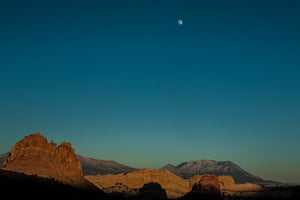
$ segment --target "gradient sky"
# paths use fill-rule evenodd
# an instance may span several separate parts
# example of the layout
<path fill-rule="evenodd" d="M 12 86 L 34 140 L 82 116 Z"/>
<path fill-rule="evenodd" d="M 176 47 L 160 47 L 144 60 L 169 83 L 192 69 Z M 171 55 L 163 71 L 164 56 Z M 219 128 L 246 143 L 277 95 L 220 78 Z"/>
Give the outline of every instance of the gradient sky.
<path fill-rule="evenodd" d="M 77 153 L 86 156 L 115 161 L 138 168 L 160 168 L 169 163 L 176 165 L 184 161 L 207 159 L 223 161 L 231 160 L 250 172 L 263 178 L 291 182 L 300 182 L 300 5 L 300 1 L 238 1 L 198 1 L 194 0 L 168 1 L 128 0 L 60 1 L 21 1 L 5 0 L 0 3 L 0 153 L 8 152 L 14 144 L 25 136 L 37 132 L 58 143 L 65 141 L 71 142 Z M 181 27 L 177 22 L 178 18 L 184 20 Z"/>

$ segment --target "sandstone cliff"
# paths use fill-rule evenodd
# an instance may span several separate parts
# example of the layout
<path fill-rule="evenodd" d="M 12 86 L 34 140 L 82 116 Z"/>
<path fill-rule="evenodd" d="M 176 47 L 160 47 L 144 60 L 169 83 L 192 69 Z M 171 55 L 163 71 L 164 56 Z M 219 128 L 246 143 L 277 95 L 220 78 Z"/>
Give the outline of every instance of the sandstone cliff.
<path fill-rule="evenodd" d="M 25 138 L 15 144 L 8 155 L 6 160 L 4 163 L 4 170 L 6 170 L 24 173 L 30 175 L 37 175 L 41 177 L 47 178 L 51 178 L 64 183 L 79 187 L 83 187 L 89 183 L 83 177 L 80 163 L 76 157 L 75 152 L 70 143 L 64 142 L 57 146 L 52 140 L 49 144 L 46 138 L 42 136 L 38 133 L 24 137 Z"/>

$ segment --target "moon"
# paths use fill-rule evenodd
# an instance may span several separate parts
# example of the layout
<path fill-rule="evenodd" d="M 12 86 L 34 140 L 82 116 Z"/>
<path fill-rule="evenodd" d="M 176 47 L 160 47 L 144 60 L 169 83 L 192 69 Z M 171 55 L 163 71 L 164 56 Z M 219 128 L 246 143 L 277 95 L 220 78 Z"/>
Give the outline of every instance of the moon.
<path fill-rule="evenodd" d="M 180 19 L 177 21 L 180 26 L 183 24 L 183 21 Z"/>

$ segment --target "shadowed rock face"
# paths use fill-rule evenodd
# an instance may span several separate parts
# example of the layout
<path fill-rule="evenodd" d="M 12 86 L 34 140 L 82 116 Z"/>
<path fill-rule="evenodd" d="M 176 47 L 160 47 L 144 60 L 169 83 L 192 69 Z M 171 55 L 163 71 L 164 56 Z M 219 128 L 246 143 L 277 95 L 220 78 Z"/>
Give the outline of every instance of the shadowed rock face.
<path fill-rule="evenodd" d="M 167 199 L 167 195 L 165 190 L 163 189 L 159 183 L 155 183 L 151 182 L 150 183 L 144 184 L 145 185 L 141 188 L 139 190 L 138 198 L 146 200 L 154 200 L 163 199 Z"/>
<path fill-rule="evenodd" d="M 193 187 L 192 191 L 195 193 L 210 195 L 216 196 L 220 195 L 220 183 L 215 175 L 203 175 L 201 178 L 200 182 Z"/>
<path fill-rule="evenodd" d="M 190 199 L 188 200 L 195 199 L 214 199 L 219 200 L 223 199 L 221 196 L 221 190 L 220 183 L 218 179 L 215 175 L 211 175 L 207 174 L 206 175 L 202 175 L 200 181 L 193 186 L 192 191 L 188 193 L 180 199 Z"/>
<path fill-rule="evenodd" d="M 80 162 L 76 159 L 75 151 L 72 147 L 70 143 L 64 142 L 57 146 L 52 140 L 49 144 L 46 138 L 42 136 L 38 133 L 37 133 L 25 137 L 25 138 L 15 144 L 8 155 L 6 160 L 4 163 L 4 167 L 3 169 L 11 171 L 21 172 L 30 175 L 36 175 L 47 178 L 53 178 L 64 183 L 70 184 L 74 186 L 80 186 L 82 183 L 87 182 L 83 177 Z"/>

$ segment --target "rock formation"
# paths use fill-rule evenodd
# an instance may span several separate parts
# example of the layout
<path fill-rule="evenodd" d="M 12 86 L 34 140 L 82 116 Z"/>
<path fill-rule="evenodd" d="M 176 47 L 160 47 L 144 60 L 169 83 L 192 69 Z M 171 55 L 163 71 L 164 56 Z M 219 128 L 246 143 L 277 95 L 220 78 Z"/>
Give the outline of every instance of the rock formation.
<path fill-rule="evenodd" d="M 40 135 L 40 133 L 36 133 L 25 137 L 25 138 L 15 144 L 8 155 L 6 160 L 4 163 L 4 170 L 6 170 L 24 173 L 28 175 L 37 175 L 41 177 L 48 178 L 52 178 L 58 181 L 75 186 L 81 187 L 81 185 L 87 183 L 82 174 L 81 166 L 79 162 L 76 157 L 75 152 L 70 143 L 64 142 L 57 146 L 52 140 L 49 144 L 46 138 Z"/>

